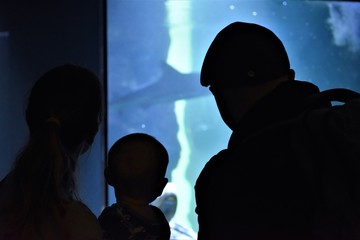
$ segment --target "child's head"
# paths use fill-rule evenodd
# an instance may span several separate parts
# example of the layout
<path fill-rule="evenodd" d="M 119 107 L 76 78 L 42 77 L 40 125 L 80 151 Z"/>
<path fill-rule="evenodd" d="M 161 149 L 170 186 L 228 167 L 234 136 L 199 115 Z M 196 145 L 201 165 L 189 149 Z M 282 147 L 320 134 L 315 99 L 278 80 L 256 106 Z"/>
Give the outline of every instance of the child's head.
<path fill-rule="evenodd" d="M 152 201 L 157 197 L 160 196 L 168 180 L 165 177 L 166 172 L 169 159 L 167 151 L 163 145 L 156 138 L 144 133 L 134 133 L 125 136 L 116 141 L 110 149 L 108 156 L 108 165 L 105 171 L 105 176 L 108 184 L 115 188 L 117 198 L 127 197 L 130 198 L 144 201 L 148 203 Z"/>

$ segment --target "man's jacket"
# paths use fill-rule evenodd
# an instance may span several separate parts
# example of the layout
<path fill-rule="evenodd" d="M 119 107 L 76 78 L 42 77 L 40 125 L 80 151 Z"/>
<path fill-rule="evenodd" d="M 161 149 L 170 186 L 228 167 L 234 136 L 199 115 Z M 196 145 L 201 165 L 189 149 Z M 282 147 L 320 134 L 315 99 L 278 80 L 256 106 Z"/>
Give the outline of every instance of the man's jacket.
<path fill-rule="evenodd" d="M 329 99 L 320 100 L 318 87 L 306 82 L 295 81 L 282 84 L 269 95 L 260 101 L 247 115 L 232 134 L 227 148 L 216 155 L 207 163 L 196 182 L 195 189 L 199 229 L 199 240 L 217 239 L 360 239 L 357 232 L 360 214 L 359 207 L 360 162 L 360 100 L 354 100 L 337 107 L 331 107 Z"/>

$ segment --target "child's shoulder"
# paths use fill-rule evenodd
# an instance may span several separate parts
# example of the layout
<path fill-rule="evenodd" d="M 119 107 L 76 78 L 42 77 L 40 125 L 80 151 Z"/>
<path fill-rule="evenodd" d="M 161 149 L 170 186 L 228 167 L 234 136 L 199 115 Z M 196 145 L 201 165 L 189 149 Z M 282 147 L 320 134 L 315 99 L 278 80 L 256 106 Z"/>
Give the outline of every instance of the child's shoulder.
<path fill-rule="evenodd" d="M 156 207 L 157 206 L 150 205 L 150 206 L 152 209 L 157 219 L 160 221 L 166 220 L 167 221 L 165 216 L 163 212 L 162 212 L 160 208 Z"/>
<path fill-rule="evenodd" d="M 123 210 L 122 206 L 116 203 L 113 204 L 104 208 L 99 216 L 99 220 L 106 218 L 109 218 L 114 217 L 120 214 Z"/>

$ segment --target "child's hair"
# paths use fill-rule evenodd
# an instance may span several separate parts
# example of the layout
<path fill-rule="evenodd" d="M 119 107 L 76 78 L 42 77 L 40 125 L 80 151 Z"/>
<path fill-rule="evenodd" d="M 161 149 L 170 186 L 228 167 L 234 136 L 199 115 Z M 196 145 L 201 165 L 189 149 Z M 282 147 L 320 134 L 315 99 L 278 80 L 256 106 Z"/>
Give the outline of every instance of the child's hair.
<path fill-rule="evenodd" d="M 169 160 L 168 153 L 165 147 L 154 137 L 144 133 L 132 133 L 121 138 L 112 145 L 108 155 L 107 177 L 108 183 L 116 188 L 118 188 L 122 195 L 130 196 L 134 198 L 148 199 L 149 202 L 155 199 L 162 192 L 163 188 L 158 189 L 158 184 L 164 181 Z M 157 188 L 160 192 L 155 193 Z"/>
<path fill-rule="evenodd" d="M 57 67 L 49 71 L 39 78 L 31 90 L 26 110 L 26 120 L 29 130 L 29 140 L 16 159 L 14 167 L 9 175 L 13 181 L 11 192 L 7 193 L 9 199 L 0 209 L 1 214 L 12 216 L 8 219 L 20 226 L 33 226 L 40 234 L 47 222 L 62 215 L 64 203 L 77 199 L 74 175 L 78 157 L 90 147 L 97 132 L 101 117 L 101 108 L 102 104 L 101 87 L 98 77 L 88 69 L 70 64 L 66 64 Z"/>

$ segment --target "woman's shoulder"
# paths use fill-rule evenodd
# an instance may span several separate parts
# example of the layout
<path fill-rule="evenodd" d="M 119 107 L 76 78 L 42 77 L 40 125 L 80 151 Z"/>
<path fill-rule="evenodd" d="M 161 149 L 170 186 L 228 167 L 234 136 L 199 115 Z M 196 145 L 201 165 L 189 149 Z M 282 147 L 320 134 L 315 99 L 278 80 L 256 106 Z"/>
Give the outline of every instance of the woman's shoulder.
<path fill-rule="evenodd" d="M 73 201 L 65 204 L 65 215 L 64 219 L 70 234 L 70 239 L 87 240 L 93 240 L 102 239 L 102 230 L 98 221 L 94 213 L 83 203 L 79 201 Z"/>

